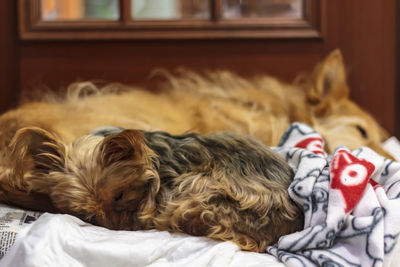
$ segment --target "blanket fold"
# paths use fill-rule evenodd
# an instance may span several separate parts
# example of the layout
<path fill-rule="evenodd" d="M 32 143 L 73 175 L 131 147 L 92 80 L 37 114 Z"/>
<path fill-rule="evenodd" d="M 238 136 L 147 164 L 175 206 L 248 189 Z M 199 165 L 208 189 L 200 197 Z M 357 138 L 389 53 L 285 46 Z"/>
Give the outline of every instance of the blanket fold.
<path fill-rule="evenodd" d="M 284 236 L 275 245 L 268 248 L 268 252 L 272 254 L 288 266 L 390 266 L 392 255 L 400 230 L 400 164 L 384 158 L 368 148 L 363 147 L 351 152 L 346 147 L 338 147 L 332 155 L 328 156 L 323 149 L 324 143 L 322 137 L 307 125 L 299 123 L 295 123 L 285 132 L 279 145 L 275 150 L 286 159 L 295 171 L 295 177 L 289 188 L 290 197 L 304 210 L 304 230 Z"/>

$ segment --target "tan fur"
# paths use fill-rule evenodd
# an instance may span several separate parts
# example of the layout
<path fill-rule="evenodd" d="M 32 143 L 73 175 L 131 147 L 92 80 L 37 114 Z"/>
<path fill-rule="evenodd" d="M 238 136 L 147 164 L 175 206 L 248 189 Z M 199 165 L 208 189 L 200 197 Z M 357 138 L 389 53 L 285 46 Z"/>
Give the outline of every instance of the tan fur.
<path fill-rule="evenodd" d="M 203 75 L 183 70 L 174 75 L 163 73 L 170 83 L 172 90 L 158 94 L 119 85 L 110 85 L 100 90 L 91 83 L 81 83 L 72 85 L 67 98 L 59 100 L 29 103 L 6 113 L 0 117 L 0 153 L 4 150 L 17 130 L 27 126 L 36 126 L 55 133 L 67 143 L 97 127 L 105 125 L 113 125 L 129 128 L 149 130 L 163 130 L 176 134 L 189 130 L 204 133 L 226 130 L 254 136 L 268 145 L 276 146 L 283 131 L 294 121 L 306 122 L 322 134 L 327 143 L 326 149 L 330 152 L 338 145 L 343 145 L 353 149 L 363 146 L 369 146 L 386 156 L 380 145 L 387 135 L 371 116 L 348 98 L 349 93 L 342 56 L 337 49 L 329 55 L 309 76 L 302 76 L 293 84 L 286 84 L 268 76 L 262 76 L 248 80 L 226 71 L 209 72 Z M 364 137 L 356 126 L 362 127 L 368 135 Z"/>

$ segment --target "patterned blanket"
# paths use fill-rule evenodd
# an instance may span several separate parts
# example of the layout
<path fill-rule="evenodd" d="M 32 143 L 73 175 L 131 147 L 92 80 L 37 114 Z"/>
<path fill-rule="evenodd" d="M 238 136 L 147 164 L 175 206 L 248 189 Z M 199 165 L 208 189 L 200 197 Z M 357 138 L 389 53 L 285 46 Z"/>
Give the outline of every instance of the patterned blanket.
<path fill-rule="evenodd" d="M 295 123 L 284 134 L 276 151 L 284 157 L 295 171 L 295 177 L 289 188 L 289 193 L 293 200 L 303 209 L 305 217 L 303 230 L 282 237 L 275 245 L 268 248 L 268 252 L 272 254 L 288 266 L 371 266 L 376 267 L 390 265 L 394 248 L 400 231 L 400 163 L 384 158 L 368 148 L 363 147 L 351 152 L 344 147 L 338 147 L 333 154 L 328 156 L 323 149 L 324 142 L 320 135 L 308 126 L 300 123 Z"/>

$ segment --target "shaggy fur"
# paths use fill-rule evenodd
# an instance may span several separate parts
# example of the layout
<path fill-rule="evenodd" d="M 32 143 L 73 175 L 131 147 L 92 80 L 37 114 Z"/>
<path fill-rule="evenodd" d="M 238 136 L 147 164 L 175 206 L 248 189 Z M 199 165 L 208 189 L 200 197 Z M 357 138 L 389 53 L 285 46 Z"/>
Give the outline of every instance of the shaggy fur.
<path fill-rule="evenodd" d="M 0 159 L 3 158 L 8 145 L 17 130 L 24 127 L 35 126 L 57 134 L 61 141 L 68 143 L 95 128 L 105 125 L 115 125 L 131 129 L 143 129 L 148 131 L 161 130 L 177 135 L 187 131 L 210 133 L 217 131 L 229 131 L 254 136 L 270 147 L 277 145 L 280 137 L 286 128 L 294 121 L 305 122 L 318 131 L 325 139 L 327 152 L 333 152 L 336 146 L 343 145 L 353 149 L 363 146 L 368 146 L 387 157 L 380 144 L 388 136 L 385 132 L 371 116 L 348 98 L 349 92 L 341 53 L 335 50 L 309 75 L 301 75 L 294 84 L 286 84 L 268 76 L 263 76 L 247 80 L 227 71 L 219 71 L 201 75 L 187 71 L 182 71 L 177 75 L 163 74 L 171 84 L 170 89 L 157 94 L 147 91 L 112 85 L 99 89 L 89 82 L 72 85 L 66 98 L 37 102 L 31 102 L 0 116 Z"/>
<path fill-rule="evenodd" d="M 2 177 L 0 191 L 6 194 L 0 195 L 1 201 L 20 205 L 25 202 L 32 209 L 46 209 L 49 204 L 57 211 L 74 215 L 98 225 L 110 228 L 131 230 L 154 229 L 188 233 L 193 235 L 233 241 L 245 250 L 261 252 L 269 245 L 277 241 L 280 236 L 301 229 L 303 219 L 301 210 L 289 198 L 287 189 L 293 178 L 293 172 L 286 162 L 266 146 L 252 138 L 228 133 L 171 135 L 164 132 L 147 132 L 135 130 L 124 130 L 120 133 L 104 137 L 99 134 L 82 136 L 68 146 L 60 142 L 51 133 L 36 127 L 20 129 L 11 143 L 13 163 L 12 170 L 6 177 Z M 42 200 L 32 198 L 32 202 L 28 204 L 25 198 L 20 199 L 21 192 L 40 195 L 51 200 L 44 207 Z"/>

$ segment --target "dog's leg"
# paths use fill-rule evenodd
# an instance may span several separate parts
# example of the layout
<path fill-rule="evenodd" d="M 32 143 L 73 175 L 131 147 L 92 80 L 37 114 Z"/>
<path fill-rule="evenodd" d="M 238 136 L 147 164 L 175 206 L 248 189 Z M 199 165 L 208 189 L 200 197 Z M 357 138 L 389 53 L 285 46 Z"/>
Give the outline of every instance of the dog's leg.
<path fill-rule="evenodd" d="M 19 129 L 11 141 L 5 160 L 4 165 L 0 167 L 0 201 L 27 209 L 52 212 L 56 210 L 53 205 L 49 197 L 53 187 L 57 182 L 48 174 L 62 165 L 62 159 L 64 146 L 58 142 L 54 135 L 42 129 L 35 127 Z"/>
<path fill-rule="evenodd" d="M 4 168 L 0 168 L 0 203 L 3 203 L 23 208 L 28 210 L 43 211 L 52 212 L 56 212 L 56 208 L 52 204 L 49 193 L 45 191 L 49 189 L 42 182 L 43 187 L 39 190 L 36 190 L 31 181 L 25 179 L 24 180 L 25 176 L 16 176 L 14 171 Z"/>
<path fill-rule="evenodd" d="M 58 213 L 58 211 L 52 204 L 52 202 L 48 195 L 39 193 L 31 192 L 24 191 L 17 189 L 9 184 L 8 182 L 0 181 L 0 202 L 14 206 L 20 207 L 29 210 Z"/>

